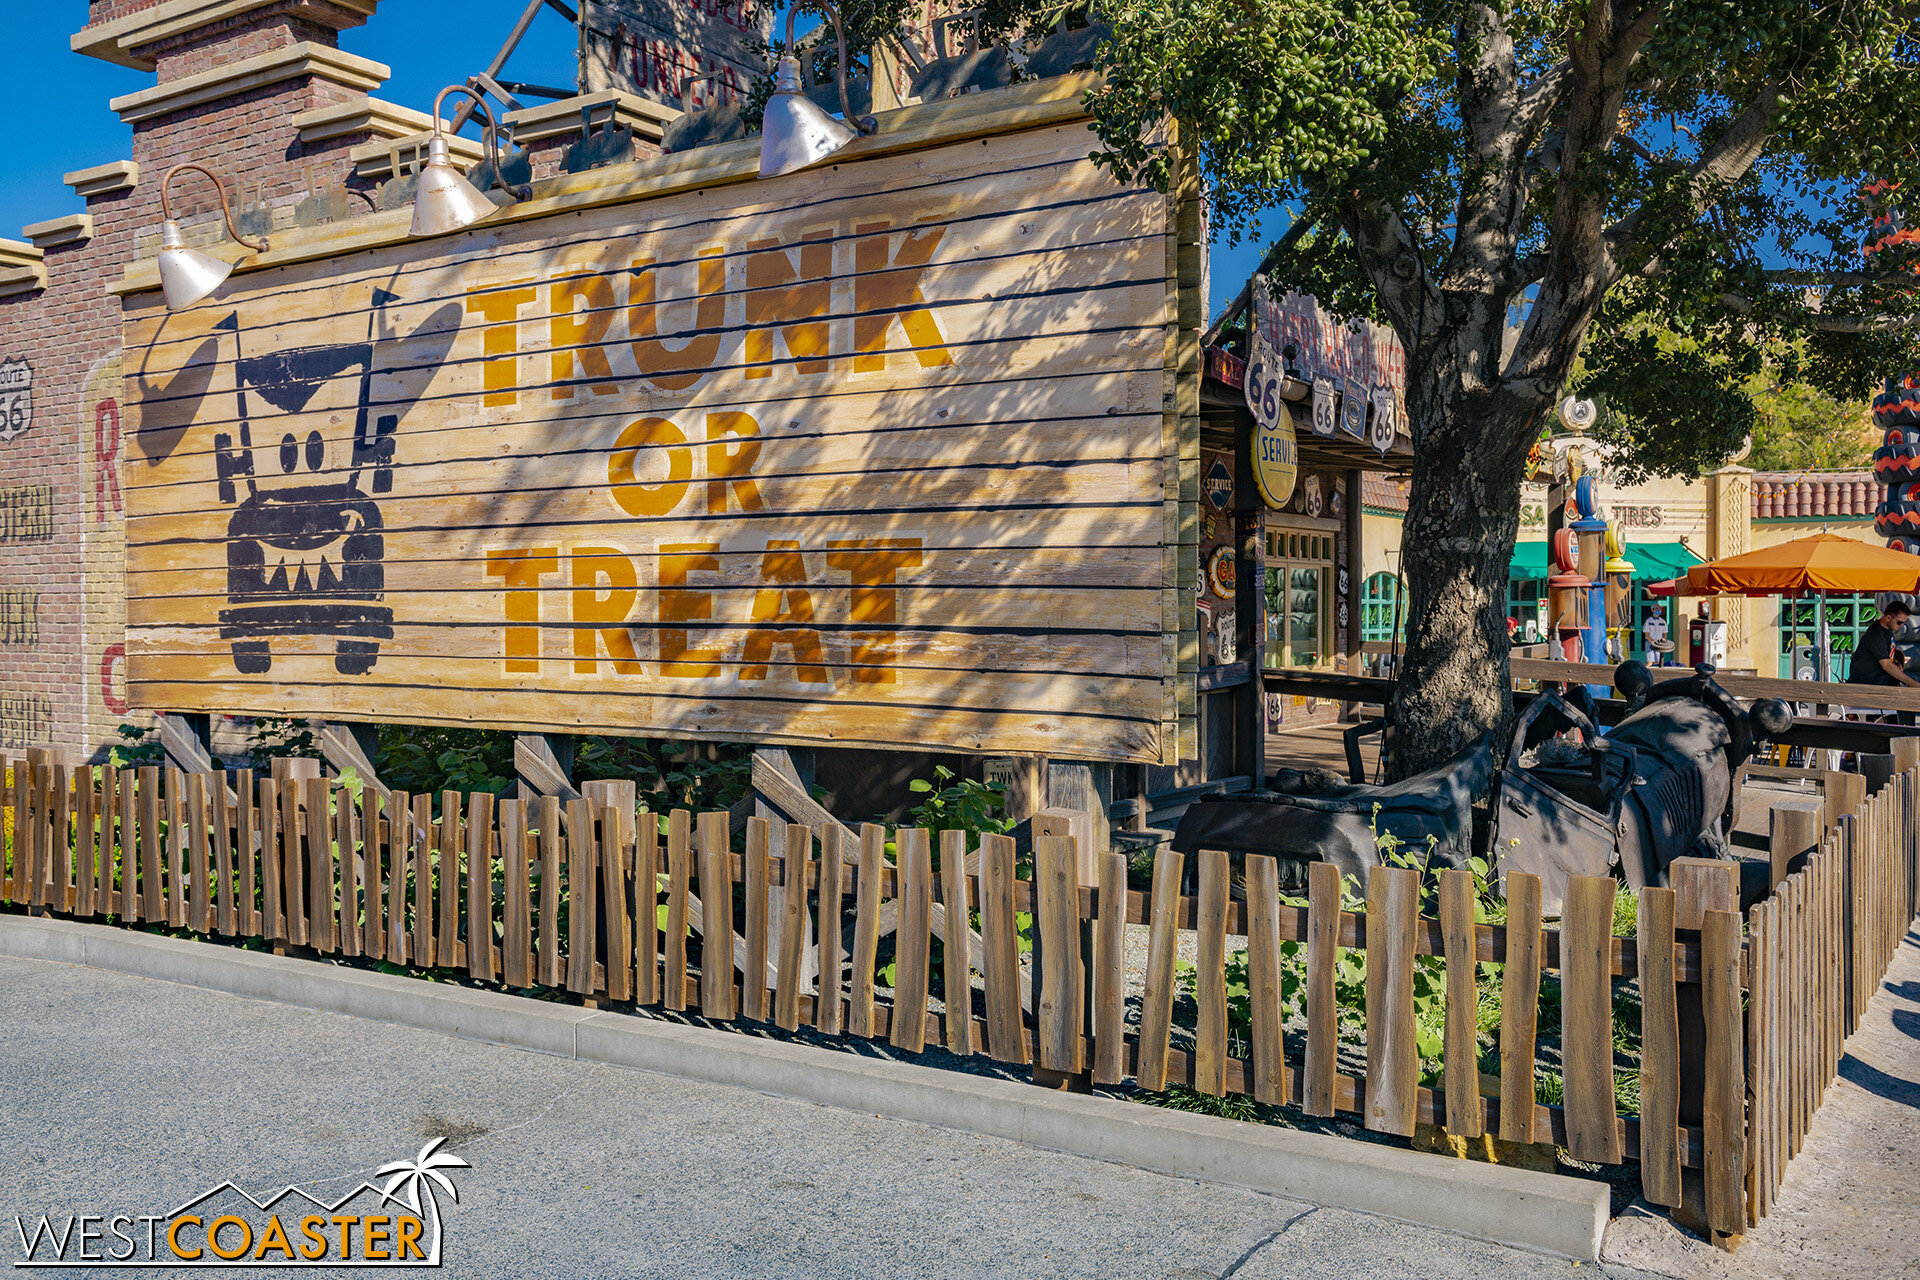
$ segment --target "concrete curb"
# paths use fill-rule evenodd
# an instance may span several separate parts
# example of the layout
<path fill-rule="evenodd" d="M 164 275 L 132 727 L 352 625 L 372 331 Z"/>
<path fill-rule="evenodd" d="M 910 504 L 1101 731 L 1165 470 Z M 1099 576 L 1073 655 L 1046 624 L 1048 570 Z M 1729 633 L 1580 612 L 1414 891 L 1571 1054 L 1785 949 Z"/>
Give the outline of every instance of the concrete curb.
<path fill-rule="evenodd" d="M 1014 1081 L 985 1078 L 723 1031 L 643 1018 L 84 923 L 0 915 L 0 955 L 96 967 L 595 1062 L 626 1066 L 1013 1141 L 1172 1175 L 1237 1186 L 1320 1205 L 1356 1210 L 1518 1247 L 1590 1261 L 1597 1259 L 1609 1206 L 1608 1188 L 1598 1182 L 1458 1160 L 1359 1141 L 1185 1113 L 1107 1098 L 1042 1091 Z"/>

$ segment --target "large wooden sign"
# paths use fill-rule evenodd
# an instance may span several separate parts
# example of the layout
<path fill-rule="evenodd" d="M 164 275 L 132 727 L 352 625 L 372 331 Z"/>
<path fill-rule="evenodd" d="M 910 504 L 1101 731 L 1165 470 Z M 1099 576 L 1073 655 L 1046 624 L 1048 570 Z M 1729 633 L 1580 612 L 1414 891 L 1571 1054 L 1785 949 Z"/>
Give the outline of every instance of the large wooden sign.
<path fill-rule="evenodd" d="M 1085 159 L 1093 138 L 1077 124 L 939 145 L 805 172 L 566 212 L 241 274 L 219 298 L 170 314 L 147 292 L 127 309 L 128 684 L 134 705 L 158 709 L 936 748 L 1150 761 L 1174 756 L 1175 511 L 1167 420 L 1170 307 L 1167 199 L 1113 183 Z"/>

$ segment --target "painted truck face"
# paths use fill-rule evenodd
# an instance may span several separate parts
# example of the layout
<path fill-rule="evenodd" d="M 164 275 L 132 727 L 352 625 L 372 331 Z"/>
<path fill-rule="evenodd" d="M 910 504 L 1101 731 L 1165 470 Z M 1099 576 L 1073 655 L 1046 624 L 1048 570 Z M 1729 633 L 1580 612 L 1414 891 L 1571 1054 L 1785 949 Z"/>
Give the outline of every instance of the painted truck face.
<path fill-rule="evenodd" d="M 279 412 L 253 425 L 242 412 L 243 429 L 253 442 L 248 492 L 229 521 L 227 543 L 229 608 L 222 612 L 222 637 L 231 640 L 236 668 L 245 674 L 269 671 L 273 636 L 336 636 L 335 665 L 340 675 L 365 675 L 377 661 L 380 640 L 392 638 L 392 611 L 385 604 L 381 510 L 361 485 L 368 472 L 378 489 L 389 489 L 393 438 L 399 415 L 381 415 L 371 435 L 367 430 L 372 344 L 314 346 L 237 360 L 239 394 L 262 401 Z M 325 392 L 337 397 L 344 385 L 358 388 L 357 402 L 330 413 Z"/>
<path fill-rule="evenodd" d="M 228 606 L 220 612 L 221 636 L 230 642 L 236 669 L 245 674 L 269 672 L 276 637 L 331 637 L 336 670 L 343 675 L 366 675 L 378 660 L 380 641 L 392 638 L 392 609 L 385 602 L 383 520 L 377 496 L 391 491 L 397 428 L 406 403 L 374 403 L 375 372 L 386 344 L 375 341 L 372 320 L 365 341 L 291 348 L 250 355 L 236 315 L 221 327 L 232 329 L 241 351 L 235 362 L 239 441 L 216 435 L 222 501 L 237 503 L 227 528 Z M 424 370 L 438 365 L 459 326 L 458 311 L 442 308 L 421 329 L 432 331 Z M 376 290 L 374 310 L 396 299 Z"/>

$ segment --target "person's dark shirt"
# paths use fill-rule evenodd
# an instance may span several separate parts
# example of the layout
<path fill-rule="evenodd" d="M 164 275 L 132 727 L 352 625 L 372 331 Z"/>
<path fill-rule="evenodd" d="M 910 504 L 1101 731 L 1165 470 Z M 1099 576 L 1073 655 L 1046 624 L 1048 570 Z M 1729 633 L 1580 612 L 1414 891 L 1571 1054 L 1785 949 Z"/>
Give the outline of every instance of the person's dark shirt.
<path fill-rule="evenodd" d="M 1876 622 L 1867 629 L 1860 639 L 1851 660 L 1847 682 L 1871 685 L 1894 685 L 1899 683 L 1881 664 L 1881 660 L 1890 658 L 1894 651 L 1894 640 L 1892 631 Z"/>

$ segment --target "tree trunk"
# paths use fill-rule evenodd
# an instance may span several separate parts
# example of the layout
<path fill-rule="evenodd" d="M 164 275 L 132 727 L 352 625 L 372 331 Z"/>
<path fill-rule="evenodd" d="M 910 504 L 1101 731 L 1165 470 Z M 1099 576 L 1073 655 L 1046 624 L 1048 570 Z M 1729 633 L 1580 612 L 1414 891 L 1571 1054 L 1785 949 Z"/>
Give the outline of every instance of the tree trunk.
<path fill-rule="evenodd" d="M 1517 534 L 1526 449 L 1516 446 L 1539 429 L 1540 406 L 1467 388 L 1443 378 L 1423 396 L 1411 386 L 1416 445 L 1408 512 L 1402 535 L 1402 563 L 1409 605 L 1405 651 L 1392 704 L 1395 724 L 1389 767 L 1396 780 L 1442 764 L 1506 722 L 1512 709 L 1507 608 L 1509 567 Z"/>

